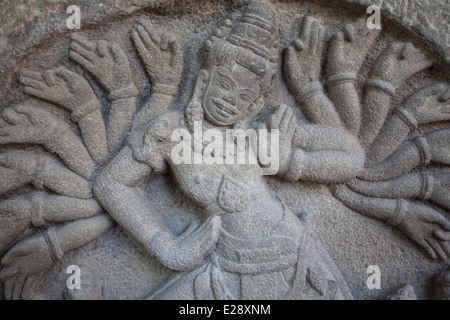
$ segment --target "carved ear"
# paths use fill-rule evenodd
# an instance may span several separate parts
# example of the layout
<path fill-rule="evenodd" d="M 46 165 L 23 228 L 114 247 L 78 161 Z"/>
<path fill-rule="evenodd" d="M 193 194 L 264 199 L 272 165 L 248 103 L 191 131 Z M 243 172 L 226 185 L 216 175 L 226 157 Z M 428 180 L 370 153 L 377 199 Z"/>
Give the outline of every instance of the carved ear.
<path fill-rule="evenodd" d="M 194 97 L 199 99 L 200 100 L 205 90 L 209 80 L 210 74 L 206 69 L 202 69 L 199 73 L 195 87 L 194 92 Z"/>

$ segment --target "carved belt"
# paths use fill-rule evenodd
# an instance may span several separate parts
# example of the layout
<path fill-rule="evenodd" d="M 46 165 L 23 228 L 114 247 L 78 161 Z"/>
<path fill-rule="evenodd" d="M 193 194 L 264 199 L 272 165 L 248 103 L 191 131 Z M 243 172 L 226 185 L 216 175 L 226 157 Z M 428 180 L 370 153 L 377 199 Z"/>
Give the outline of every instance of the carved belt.
<path fill-rule="evenodd" d="M 250 187 L 243 183 L 224 174 L 222 180 L 218 193 L 216 201 L 207 206 L 204 210 L 209 216 L 222 215 L 228 213 L 233 213 L 240 212 L 246 209 L 249 203 L 261 197 L 265 190 L 259 183 L 256 187 Z"/>
<path fill-rule="evenodd" d="M 244 275 L 251 275 L 269 273 L 283 270 L 292 266 L 296 263 L 298 246 L 294 241 L 286 237 L 276 236 L 270 236 L 254 239 L 243 239 L 237 238 L 222 230 L 221 236 L 218 242 L 217 247 L 212 256 L 212 262 L 221 269 L 228 272 Z"/>

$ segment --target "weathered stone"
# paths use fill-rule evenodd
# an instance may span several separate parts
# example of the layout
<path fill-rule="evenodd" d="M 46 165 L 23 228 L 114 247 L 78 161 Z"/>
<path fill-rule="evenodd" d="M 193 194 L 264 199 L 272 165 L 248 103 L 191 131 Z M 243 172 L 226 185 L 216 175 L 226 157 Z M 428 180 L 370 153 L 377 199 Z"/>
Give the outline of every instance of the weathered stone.
<path fill-rule="evenodd" d="M 81 30 L 67 30 L 67 1 L 24 1 L 14 6 L 3 4 L 0 49 L 2 86 L 3 104 L 0 120 L 0 245 L 2 290 L 5 299 L 277 299 L 448 299 L 448 263 L 450 255 L 450 110 L 448 31 L 447 7 L 439 2 L 400 1 L 398 5 L 381 1 L 382 30 L 366 27 L 368 1 L 351 1 L 136 1 L 82 2 Z M 81 266 L 82 291 L 66 288 L 67 266 Z M 368 267 L 375 266 L 381 271 L 381 288 L 370 289 Z"/>

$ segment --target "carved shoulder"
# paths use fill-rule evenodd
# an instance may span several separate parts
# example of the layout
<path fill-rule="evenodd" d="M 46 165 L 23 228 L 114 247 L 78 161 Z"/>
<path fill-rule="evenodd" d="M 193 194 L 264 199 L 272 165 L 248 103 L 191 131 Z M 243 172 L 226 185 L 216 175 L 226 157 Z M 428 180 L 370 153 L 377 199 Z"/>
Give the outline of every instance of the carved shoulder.
<path fill-rule="evenodd" d="M 142 126 L 132 131 L 127 141 L 127 145 L 131 148 L 135 159 L 140 162 L 144 162 L 151 166 L 155 172 L 160 172 L 165 168 L 164 155 L 166 147 L 169 146 L 172 132 L 177 129 L 186 127 L 183 112 L 172 110 L 160 114 L 150 119 Z"/>

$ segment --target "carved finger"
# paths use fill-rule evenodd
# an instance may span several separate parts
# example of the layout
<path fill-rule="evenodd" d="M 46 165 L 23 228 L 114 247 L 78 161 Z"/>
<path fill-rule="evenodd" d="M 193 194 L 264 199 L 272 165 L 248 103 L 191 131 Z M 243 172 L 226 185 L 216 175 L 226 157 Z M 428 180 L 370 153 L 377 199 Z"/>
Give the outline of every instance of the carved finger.
<path fill-rule="evenodd" d="M 280 123 L 280 131 L 283 132 L 287 132 L 288 127 L 291 119 L 293 115 L 292 109 L 290 108 L 286 108 L 282 116 Z"/>
<path fill-rule="evenodd" d="M 42 76 L 44 80 L 47 85 L 47 86 L 51 87 L 55 85 L 57 81 L 56 82 L 55 74 L 53 70 L 47 70 L 42 73 Z"/>
<path fill-rule="evenodd" d="M 75 73 L 68 70 L 69 69 L 62 68 L 58 68 L 54 71 L 56 75 L 60 77 L 67 82 L 70 82 L 74 80 L 74 78 L 78 76 L 79 75 Z"/>
<path fill-rule="evenodd" d="M 19 275 L 15 282 L 12 293 L 12 300 L 19 300 L 21 299 L 21 295 L 23 288 L 23 286 L 26 280 L 27 276 L 25 275 Z"/>
<path fill-rule="evenodd" d="M 356 34 L 358 31 L 353 24 L 346 24 L 344 28 L 345 33 L 345 37 L 347 41 L 352 42 L 353 42 L 356 36 Z"/>
<path fill-rule="evenodd" d="M 394 42 L 390 44 L 381 55 L 384 58 L 390 58 L 399 57 L 403 47 L 403 43 L 398 42 Z"/>
<path fill-rule="evenodd" d="M 169 63 L 172 67 L 181 65 L 183 61 L 181 60 L 183 59 L 181 47 L 179 43 L 175 40 L 171 40 L 168 45 L 168 49 L 171 53 L 171 55 L 172 55 Z"/>
<path fill-rule="evenodd" d="M 444 251 L 446 253 L 447 257 L 450 257 L 450 242 L 447 240 L 443 240 L 439 242 L 439 243 L 441 247 Z"/>
<path fill-rule="evenodd" d="M 12 293 L 14 286 L 15 281 L 17 277 L 18 276 L 12 276 L 4 281 L 4 286 L 3 288 L 4 292 L 4 296 L 5 300 L 11 300 L 12 298 Z"/>
<path fill-rule="evenodd" d="M 71 36 L 71 40 L 79 45 L 85 49 L 85 50 L 93 52 L 95 51 L 96 47 L 95 43 L 82 36 L 74 34 L 74 35 Z"/>
<path fill-rule="evenodd" d="M 446 241 L 450 240 L 450 232 L 445 232 L 439 229 L 435 229 L 433 233 L 433 234 L 437 239 L 441 240 Z"/>
<path fill-rule="evenodd" d="M 35 80 L 39 81 L 43 81 L 41 74 L 41 72 L 31 70 L 27 69 L 21 69 L 20 71 L 19 78 L 24 77 Z"/>
<path fill-rule="evenodd" d="M 150 34 L 146 32 L 142 26 L 138 26 L 136 30 L 137 30 L 138 35 L 141 40 L 141 41 L 146 49 L 146 51 L 153 51 L 157 50 L 157 48 L 154 43 L 151 39 Z"/>
<path fill-rule="evenodd" d="M 99 40 L 97 43 L 97 53 L 100 58 L 104 58 L 107 55 L 108 51 L 108 42 L 104 40 Z"/>
<path fill-rule="evenodd" d="M 126 58 L 123 53 L 121 48 L 118 43 L 113 43 L 110 47 L 110 52 L 115 62 L 119 64 L 119 65 L 123 64 L 127 62 Z"/>
<path fill-rule="evenodd" d="M 344 35 L 341 31 L 337 31 L 339 32 L 334 33 L 331 39 L 330 46 L 330 50 L 328 56 L 329 59 L 338 59 L 343 57 L 344 55 L 343 43 L 344 41 Z"/>
<path fill-rule="evenodd" d="M 420 52 L 410 43 L 404 43 L 399 57 L 401 58 L 399 59 L 409 59 L 418 54 Z"/>
<path fill-rule="evenodd" d="M 166 51 L 168 50 L 168 45 L 170 40 L 170 35 L 166 33 L 163 33 L 161 36 L 160 46 L 161 50 Z"/>
<path fill-rule="evenodd" d="M 421 71 L 431 67 L 433 64 L 432 62 L 422 55 L 418 55 L 417 58 L 414 58 L 414 61 L 412 66 L 411 67 L 410 74 L 412 75 L 417 73 Z"/>
<path fill-rule="evenodd" d="M 155 46 L 156 45 L 158 47 L 160 46 L 161 40 L 153 28 L 152 24 L 147 20 L 139 20 L 138 23 L 138 25 L 140 25 L 151 40 Z"/>
<path fill-rule="evenodd" d="M 8 279 L 16 275 L 18 271 L 19 270 L 15 267 L 5 267 L 7 268 L 3 268 L 0 273 L 0 282 L 4 282 Z M 3 265 L 5 265 L 4 263 Z"/>
<path fill-rule="evenodd" d="M 441 247 L 439 243 L 433 239 L 429 239 L 427 240 L 426 240 L 436 254 L 440 259 L 445 260 L 447 257 L 446 253 L 444 251 Z"/>
<path fill-rule="evenodd" d="M 319 35 L 320 25 L 319 21 L 315 20 L 312 23 L 311 28 L 311 32 L 308 45 L 310 51 L 314 51 L 317 45 Z"/>
<path fill-rule="evenodd" d="M 303 22 L 300 29 L 299 35 L 299 39 L 305 44 L 309 43 L 309 39 L 311 32 L 312 23 L 316 20 L 310 16 L 306 16 L 303 20 Z"/>
<path fill-rule="evenodd" d="M 134 44 L 138 52 L 141 56 L 147 51 L 147 49 L 142 41 L 140 36 L 137 31 L 133 30 L 131 33 L 131 37 Z"/>
<path fill-rule="evenodd" d="M 12 125 L 17 125 L 23 122 L 24 119 L 22 115 L 18 113 L 14 110 L 10 108 L 6 108 L 3 112 L 2 114 L 2 118 L 7 122 Z"/>
<path fill-rule="evenodd" d="M 320 27 L 318 32 L 318 36 L 315 48 L 315 53 L 319 55 L 321 55 L 323 48 L 324 47 L 323 42 L 325 35 L 325 29 L 322 27 Z"/>
<path fill-rule="evenodd" d="M 76 62 L 82 66 L 87 69 L 91 69 L 93 66 L 92 62 L 85 57 L 78 53 L 78 52 L 71 50 L 69 53 L 69 57 Z"/>
<path fill-rule="evenodd" d="M 95 59 L 95 54 L 93 51 L 87 50 L 83 47 L 78 44 L 79 43 L 73 42 L 70 45 L 70 50 L 77 53 L 84 58 L 90 62 L 94 61 Z"/>
<path fill-rule="evenodd" d="M 26 279 L 25 283 L 24 283 L 21 295 L 21 299 L 26 300 L 27 300 L 31 298 L 33 293 L 34 293 L 34 289 L 37 283 L 37 281 L 39 278 L 39 277 L 31 275 L 29 275 Z"/>
<path fill-rule="evenodd" d="M 41 90 L 45 90 L 47 86 L 46 85 L 43 81 L 39 80 L 35 80 L 24 76 L 21 76 L 19 80 L 24 85 L 30 87 L 34 89 Z"/>
<path fill-rule="evenodd" d="M 419 240 L 418 243 L 429 255 L 432 260 L 436 260 L 437 259 L 437 255 L 436 254 L 430 245 L 424 240 Z"/>
<path fill-rule="evenodd" d="M 444 102 L 448 102 L 450 99 L 450 87 L 449 89 L 446 85 L 445 87 L 447 87 L 447 90 L 446 90 L 439 96 L 438 101 L 442 103 Z M 450 111 L 448 108 L 442 113 L 449 113 Z M 449 105 L 450 104 L 446 104 L 447 108 Z"/>

